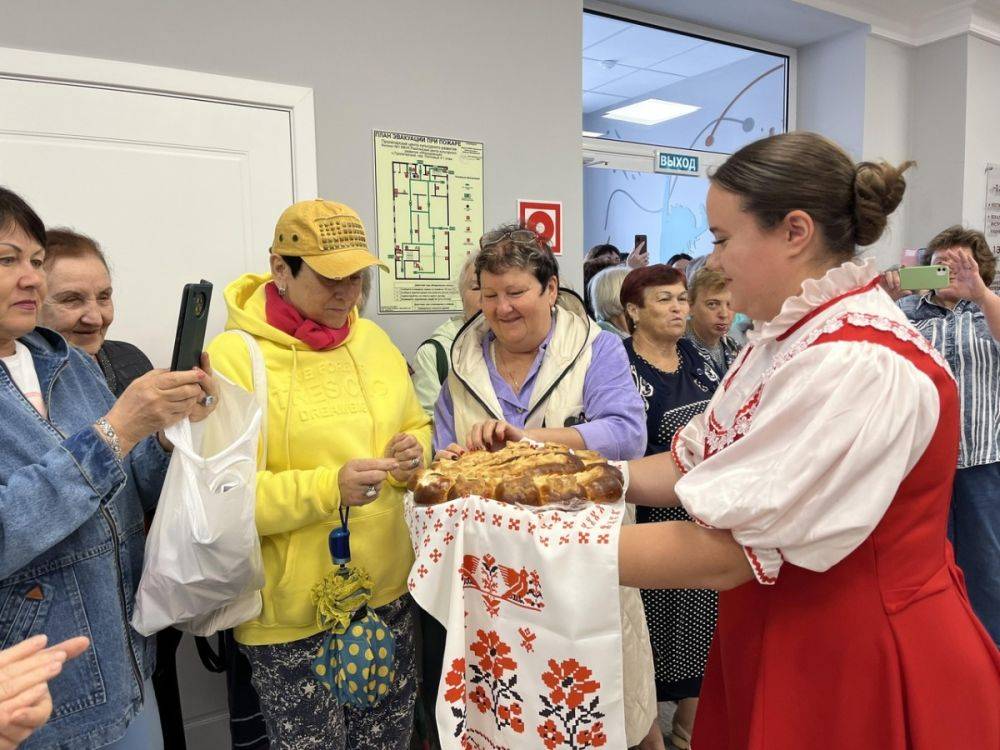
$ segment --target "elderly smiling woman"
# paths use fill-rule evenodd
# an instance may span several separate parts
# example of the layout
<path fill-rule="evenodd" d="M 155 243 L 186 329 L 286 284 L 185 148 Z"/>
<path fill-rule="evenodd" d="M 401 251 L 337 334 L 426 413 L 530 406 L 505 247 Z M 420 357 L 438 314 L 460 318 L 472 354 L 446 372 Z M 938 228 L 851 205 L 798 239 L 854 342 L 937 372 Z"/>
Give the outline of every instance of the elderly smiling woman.
<path fill-rule="evenodd" d="M 481 291 L 482 313 L 472 318 L 458 334 L 452 348 L 452 370 L 434 411 L 435 445 L 445 458 L 469 449 L 497 448 L 523 437 L 596 450 L 615 460 L 641 457 L 646 445 L 644 406 L 633 384 L 625 351 L 618 335 L 602 330 L 587 317 L 578 296 L 559 290 L 558 265 L 549 247 L 535 233 L 509 224 L 483 236 L 475 263 Z M 630 747 L 644 739 L 656 715 L 652 660 L 641 600 L 635 589 L 621 590 L 625 682 L 626 732 Z"/>
<path fill-rule="evenodd" d="M 154 656 L 152 644 L 131 629 L 129 619 L 142 567 L 144 545 L 143 512 L 156 506 L 168 458 L 154 434 L 185 417 L 204 418 L 213 406 L 199 404 L 216 391 L 210 373 L 199 369 L 183 372 L 153 371 L 135 380 L 116 401 L 92 359 L 51 330 L 35 327 L 45 289 L 44 262 L 46 234 L 43 222 L 19 196 L 0 187 L 0 432 L 3 448 L 0 452 L 0 648 L 43 633 L 52 643 L 77 634 L 89 637 L 93 647 L 66 667 L 51 684 L 52 719 L 25 743 L 25 747 L 152 748 L 160 746 L 155 704 L 149 681 Z"/>
<path fill-rule="evenodd" d="M 559 268 L 550 248 L 533 232 L 509 224 L 483 236 L 474 268 L 480 282 L 482 314 L 471 319 L 457 336 L 452 348 L 452 370 L 435 410 L 435 448 L 455 452 L 461 444 L 470 449 L 494 448 L 523 437 L 596 450 L 613 460 L 640 457 L 645 449 L 644 409 L 632 383 L 620 337 L 604 331 L 588 319 L 578 297 L 559 288 Z"/>

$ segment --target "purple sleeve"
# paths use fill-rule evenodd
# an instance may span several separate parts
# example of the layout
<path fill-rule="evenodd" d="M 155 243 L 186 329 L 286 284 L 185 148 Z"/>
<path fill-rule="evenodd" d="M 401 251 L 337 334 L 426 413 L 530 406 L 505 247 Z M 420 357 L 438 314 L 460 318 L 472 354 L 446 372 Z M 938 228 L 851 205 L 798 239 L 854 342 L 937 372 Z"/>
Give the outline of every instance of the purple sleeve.
<path fill-rule="evenodd" d="M 647 441 L 644 406 L 630 373 L 628 358 L 620 338 L 612 333 L 603 331 L 594 339 L 591 363 L 585 376 L 583 397 L 584 409 L 588 422 L 574 426 L 581 434 L 588 449 L 595 450 L 612 460 L 630 460 L 643 456 Z"/>
<path fill-rule="evenodd" d="M 455 434 L 454 419 L 454 409 L 447 380 L 440 390 L 434 411 L 433 430 L 433 449 L 435 453 L 453 443 L 457 442 Z"/>

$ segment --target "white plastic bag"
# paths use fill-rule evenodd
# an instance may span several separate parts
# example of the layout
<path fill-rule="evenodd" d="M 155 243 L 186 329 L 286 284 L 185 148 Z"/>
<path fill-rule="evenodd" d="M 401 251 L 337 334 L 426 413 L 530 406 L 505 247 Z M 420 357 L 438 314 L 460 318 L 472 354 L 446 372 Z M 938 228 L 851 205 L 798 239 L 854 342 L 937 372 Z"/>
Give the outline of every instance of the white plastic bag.
<path fill-rule="evenodd" d="M 174 449 L 147 542 L 143 570 L 137 593 L 132 625 L 140 634 L 149 635 L 171 625 L 198 635 L 209 635 L 257 617 L 261 608 L 260 590 L 264 584 L 264 570 L 254 515 L 259 431 L 261 414 L 256 397 L 216 374 L 220 390 L 218 407 L 206 420 L 192 425 L 186 418 L 166 431 Z"/>

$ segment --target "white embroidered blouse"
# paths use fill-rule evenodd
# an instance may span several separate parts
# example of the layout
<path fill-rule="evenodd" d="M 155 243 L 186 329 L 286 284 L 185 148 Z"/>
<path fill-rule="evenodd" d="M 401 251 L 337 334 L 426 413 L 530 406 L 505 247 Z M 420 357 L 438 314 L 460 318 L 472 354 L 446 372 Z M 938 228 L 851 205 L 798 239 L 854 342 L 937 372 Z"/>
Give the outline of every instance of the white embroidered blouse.
<path fill-rule="evenodd" d="M 879 344 L 861 341 L 830 341 L 810 347 L 815 340 L 846 325 L 870 326 L 915 344 L 946 368 L 944 361 L 909 323 L 887 294 L 872 283 L 878 274 L 874 264 L 847 262 L 819 279 L 805 281 L 801 295 L 786 300 L 777 316 L 748 334 L 748 343 L 706 409 L 674 437 L 673 455 L 685 474 L 675 485 L 682 506 L 701 524 L 731 530 L 735 540 L 743 546 L 759 583 L 775 583 L 783 560 L 813 571 L 825 571 L 850 554 L 877 526 L 902 482 L 928 446 L 939 419 L 939 397 L 932 380 L 905 357 Z"/>

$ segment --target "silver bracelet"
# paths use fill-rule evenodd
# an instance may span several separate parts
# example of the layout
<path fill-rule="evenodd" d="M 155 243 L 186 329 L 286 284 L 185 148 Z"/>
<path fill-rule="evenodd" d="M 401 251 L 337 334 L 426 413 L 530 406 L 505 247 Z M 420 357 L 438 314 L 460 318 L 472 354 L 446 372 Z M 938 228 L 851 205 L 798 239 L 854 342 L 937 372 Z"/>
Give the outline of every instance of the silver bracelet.
<path fill-rule="evenodd" d="M 124 460 L 124 455 L 119 440 L 118 436 L 115 430 L 105 417 L 100 417 L 95 421 L 94 426 L 96 432 L 111 449 L 116 459 L 120 462 Z"/>

